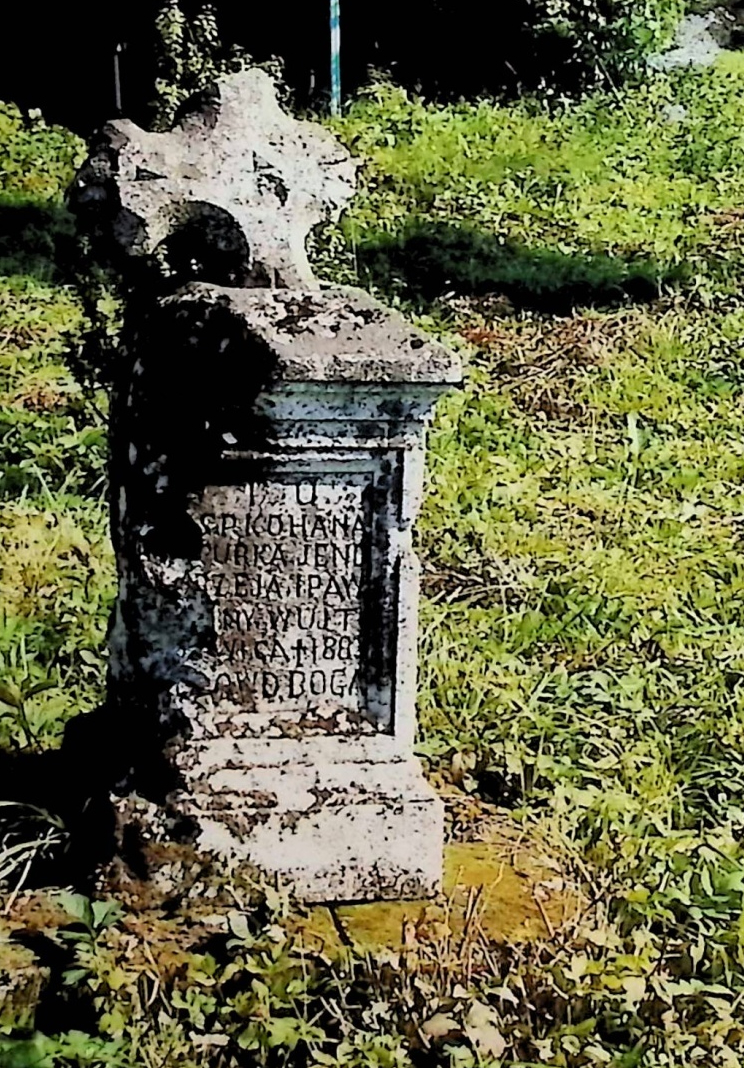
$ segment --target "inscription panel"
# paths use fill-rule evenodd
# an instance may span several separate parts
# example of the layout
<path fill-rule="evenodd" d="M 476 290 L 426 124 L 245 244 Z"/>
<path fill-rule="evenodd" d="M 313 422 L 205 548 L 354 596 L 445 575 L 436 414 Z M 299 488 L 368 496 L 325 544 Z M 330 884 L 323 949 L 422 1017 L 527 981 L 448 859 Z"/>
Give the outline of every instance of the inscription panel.
<path fill-rule="evenodd" d="M 203 497 L 196 517 L 203 534 L 203 562 L 207 592 L 213 604 L 216 638 L 213 707 L 252 712 L 326 715 L 347 712 L 352 724 L 364 712 L 364 665 L 362 661 L 363 596 L 366 576 L 371 566 L 371 472 L 323 476 L 322 481 L 289 474 L 239 486 L 210 487 Z"/>

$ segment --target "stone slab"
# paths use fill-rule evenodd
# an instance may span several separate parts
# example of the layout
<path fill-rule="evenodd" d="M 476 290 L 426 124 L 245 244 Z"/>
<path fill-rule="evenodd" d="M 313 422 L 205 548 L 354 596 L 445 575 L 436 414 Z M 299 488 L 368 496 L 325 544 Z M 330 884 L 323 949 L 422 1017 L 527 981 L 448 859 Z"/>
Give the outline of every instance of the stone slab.
<path fill-rule="evenodd" d="M 230 853 L 275 878 L 301 900 L 315 902 L 375 900 L 390 896 L 403 899 L 431 897 L 441 889 L 443 804 L 425 780 L 415 759 L 387 764 L 361 763 L 269 766 L 219 772 L 203 782 L 203 793 L 175 798 L 180 811 L 196 815 L 201 831 L 198 848 L 215 853 Z"/>
<path fill-rule="evenodd" d="M 449 349 L 362 290 L 350 287 L 325 286 L 321 291 L 255 288 L 239 289 L 194 283 L 182 289 L 170 300 L 183 309 L 191 303 L 222 306 L 232 316 L 245 322 L 255 339 L 269 347 L 276 357 L 272 382 L 353 382 L 397 384 L 458 384 L 462 379 L 460 359 Z"/>

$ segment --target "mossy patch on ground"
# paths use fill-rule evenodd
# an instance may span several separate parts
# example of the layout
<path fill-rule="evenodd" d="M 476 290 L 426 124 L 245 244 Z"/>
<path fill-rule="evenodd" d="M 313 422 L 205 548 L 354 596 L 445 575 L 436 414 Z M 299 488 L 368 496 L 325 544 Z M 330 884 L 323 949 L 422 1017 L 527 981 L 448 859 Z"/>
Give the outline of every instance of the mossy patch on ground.
<path fill-rule="evenodd" d="M 361 950 L 400 949 L 418 942 L 449 941 L 452 945 L 483 937 L 490 941 L 519 941 L 549 938 L 577 909 L 577 895 L 568 890 L 565 878 L 531 854 L 525 843 L 516 853 L 511 840 L 488 842 L 451 843 L 445 847 L 443 895 L 434 901 L 382 902 L 329 907 L 336 931 L 348 943 Z"/>

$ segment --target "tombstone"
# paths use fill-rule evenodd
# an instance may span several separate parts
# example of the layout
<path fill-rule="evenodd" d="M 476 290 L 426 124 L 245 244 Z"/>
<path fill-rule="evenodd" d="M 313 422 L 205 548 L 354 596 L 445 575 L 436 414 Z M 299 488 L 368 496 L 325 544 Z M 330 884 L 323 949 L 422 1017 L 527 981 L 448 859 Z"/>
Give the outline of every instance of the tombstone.
<path fill-rule="evenodd" d="M 82 224 L 130 280 L 131 296 L 111 414 L 112 528 L 119 572 L 119 593 L 112 628 L 108 704 L 122 752 L 117 804 L 129 853 L 186 842 L 207 854 L 235 857 L 275 875 L 308 902 L 429 896 L 441 885 L 443 808 L 414 755 L 418 578 L 411 537 L 422 491 L 425 425 L 436 399 L 461 376 L 456 357 L 359 289 L 321 286 L 311 273 L 303 245 L 309 229 L 325 216 L 337 214 L 353 191 L 354 165 L 343 148 L 322 129 L 281 112 L 269 76 L 254 70 L 229 78 L 170 134 L 152 134 L 120 121 L 103 131 L 70 196 Z"/>

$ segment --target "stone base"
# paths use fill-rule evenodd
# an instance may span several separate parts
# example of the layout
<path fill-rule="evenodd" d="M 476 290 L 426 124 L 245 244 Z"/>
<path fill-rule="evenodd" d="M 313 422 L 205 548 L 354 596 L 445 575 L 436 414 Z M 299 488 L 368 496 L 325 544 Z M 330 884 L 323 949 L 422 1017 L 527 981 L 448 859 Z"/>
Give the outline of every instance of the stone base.
<path fill-rule="evenodd" d="M 259 766 L 220 774 L 219 790 L 190 811 L 201 829 L 198 849 L 242 859 L 278 879 L 300 899 L 311 903 L 431 897 L 441 890 L 444 804 L 424 778 L 416 760 L 387 763 L 338 763 L 311 765 Z"/>

